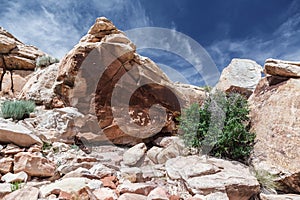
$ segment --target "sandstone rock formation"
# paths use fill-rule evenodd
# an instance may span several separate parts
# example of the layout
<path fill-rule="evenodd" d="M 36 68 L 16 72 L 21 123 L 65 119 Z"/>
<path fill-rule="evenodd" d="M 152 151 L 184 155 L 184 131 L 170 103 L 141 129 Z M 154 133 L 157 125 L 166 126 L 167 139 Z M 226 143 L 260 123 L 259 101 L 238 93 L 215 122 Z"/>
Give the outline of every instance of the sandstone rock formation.
<path fill-rule="evenodd" d="M 142 57 L 136 53 L 136 49 L 133 43 L 108 20 L 102 17 L 97 19 L 95 23 L 81 40 L 65 57 L 60 63 L 55 91 L 57 98 L 65 105 L 71 105 L 79 108 L 79 111 L 85 114 L 92 114 L 96 113 L 101 129 L 97 132 L 89 131 L 97 135 L 104 133 L 107 139 L 117 144 L 135 144 L 160 132 L 172 133 L 176 130 L 175 123 L 175 119 L 178 115 L 183 107 L 192 101 L 201 102 L 205 95 L 205 91 L 192 87 L 183 89 L 173 84 L 157 65 L 147 58 Z"/>
<path fill-rule="evenodd" d="M 288 77 L 295 78 L 299 78 L 300 76 L 300 62 L 286 61 L 281 60 L 273 59 L 270 58 L 265 61 L 264 70 L 265 73 L 270 75 L 277 76 Z"/>
<path fill-rule="evenodd" d="M 299 166 L 300 160 L 300 151 L 299 147 L 300 143 L 300 139 L 299 135 L 300 131 L 300 123 L 299 119 L 300 113 L 300 79 L 287 77 L 279 76 L 267 76 L 260 81 L 256 89 L 249 100 L 251 111 L 250 116 L 252 129 L 256 134 L 256 141 L 252 158 L 252 162 L 256 170 L 257 169 L 265 170 L 268 172 L 277 176 L 277 181 L 281 182 L 281 190 L 289 192 L 300 192 L 300 170 Z M 281 73 L 274 73 L 284 75 L 286 74 L 281 72 L 282 68 L 281 61 L 278 61 L 278 68 L 274 65 L 272 70 Z M 270 59 L 266 61 L 266 66 L 269 66 Z M 265 71 L 272 73 L 269 68 Z"/>
<path fill-rule="evenodd" d="M 31 131 L 24 127 L 8 121 L 6 120 L 1 120 L 0 118 L 0 142 L 3 143 L 13 143 L 22 147 L 28 147 L 34 144 L 37 144 L 42 145 L 42 142 L 37 136 L 33 135 Z"/>
<path fill-rule="evenodd" d="M 37 48 L 33 46 L 26 45 L 17 39 L 11 34 L 5 30 L 1 27 L 0 28 L 0 60 L 2 60 L 0 67 L 0 68 L 4 68 L 4 63 L 7 70 L 28 70 L 33 71 L 36 67 L 35 63 L 35 59 L 39 56 L 41 56 L 45 54 Z"/>
<path fill-rule="evenodd" d="M 232 59 L 231 63 L 225 68 L 223 70 L 219 81 L 215 87 L 214 89 L 231 92 L 232 91 L 238 92 L 247 95 L 245 96 L 250 96 L 249 91 L 251 95 L 251 93 L 255 88 L 261 78 L 261 73 L 263 70 L 261 66 L 254 61 L 246 59 Z"/>
<path fill-rule="evenodd" d="M 44 53 L 34 46 L 26 45 L 17 39 L 11 34 L 5 30 L 1 27 L 0 28 L 0 68 L 2 68 L 2 73 L 0 77 L 0 92 L 2 89 L 2 84 L 1 84 L 6 71 L 10 71 L 12 77 L 12 70 L 25 70 L 34 71 L 34 70 L 36 66 L 36 61 L 35 61 L 37 57 L 44 55 Z M 13 84 L 10 89 L 14 90 Z"/>

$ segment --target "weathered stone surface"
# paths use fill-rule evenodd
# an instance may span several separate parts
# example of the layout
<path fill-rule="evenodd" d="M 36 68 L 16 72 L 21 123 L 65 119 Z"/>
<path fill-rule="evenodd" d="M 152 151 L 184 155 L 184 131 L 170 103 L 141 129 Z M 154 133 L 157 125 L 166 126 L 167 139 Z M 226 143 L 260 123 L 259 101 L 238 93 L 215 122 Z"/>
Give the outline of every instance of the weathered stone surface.
<path fill-rule="evenodd" d="M 1 174 L 5 174 L 12 171 L 13 167 L 13 161 L 15 160 L 9 157 L 5 157 L 7 158 L 2 158 L 0 161 L 0 172 Z"/>
<path fill-rule="evenodd" d="M 50 110 L 41 111 L 37 117 L 33 118 L 25 119 L 22 124 L 32 131 L 41 138 L 46 141 L 57 142 L 74 143 L 74 138 L 77 132 L 75 131 L 75 121 L 79 119 L 83 118 L 83 114 L 79 113 L 76 108 L 70 107 L 63 108 L 58 108 Z M 81 126 L 77 122 L 76 126 Z"/>
<path fill-rule="evenodd" d="M 147 197 L 147 200 L 169 200 L 167 193 L 165 189 L 160 187 L 156 187 L 158 188 L 153 189 L 149 194 Z"/>
<path fill-rule="evenodd" d="M 119 198 L 118 200 L 147 200 L 147 196 L 137 194 L 129 193 L 124 193 L 126 194 L 122 194 Z"/>
<path fill-rule="evenodd" d="M 3 53 L 6 67 L 9 70 L 29 70 L 33 71 L 35 68 L 35 59 L 39 56 L 45 55 L 44 54 L 44 53 L 34 46 L 26 45 L 21 42 L 8 32 L 1 27 L 0 28 L 0 57 Z M 0 68 L 4 68 L 4 66 L 0 64 Z"/>
<path fill-rule="evenodd" d="M 38 105 L 45 105 L 48 107 L 52 107 L 53 100 L 54 96 L 54 92 L 53 91 L 55 86 L 55 82 L 57 75 L 58 68 L 58 64 L 54 64 L 42 69 L 40 69 L 34 72 L 24 86 L 19 97 L 19 98 L 27 100 L 33 100 Z"/>
<path fill-rule="evenodd" d="M 16 154 L 14 158 L 14 172 L 17 173 L 23 171 L 27 173 L 28 175 L 33 176 L 44 177 L 48 177 L 53 176 L 56 168 L 56 165 L 52 162 L 45 158 L 39 155 L 35 155 L 27 152 L 22 152 L 17 154 Z"/>
<path fill-rule="evenodd" d="M 156 186 L 152 184 L 146 183 L 132 183 L 129 181 L 124 181 L 124 183 L 120 184 L 117 189 L 120 193 L 120 194 L 127 193 L 133 193 L 147 196 Z"/>
<path fill-rule="evenodd" d="M 214 158 L 207 158 L 196 156 L 181 157 L 181 156 L 176 158 L 171 159 L 166 162 L 166 169 L 168 176 L 172 179 L 183 179 L 188 189 L 195 194 L 207 195 L 211 193 L 220 192 L 226 193 L 230 199 L 239 200 L 248 200 L 252 196 L 259 192 L 259 184 L 254 176 L 252 176 L 248 168 L 245 166 L 237 162 L 233 162 Z"/>
<path fill-rule="evenodd" d="M 34 144 L 42 144 L 42 142 L 37 136 L 33 135 L 31 131 L 24 127 L 8 121 L 6 120 L 0 119 L 0 142 L 5 143 L 13 143 L 19 146 L 24 147 L 28 147 Z"/>
<path fill-rule="evenodd" d="M 225 68 L 223 70 L 219 81 L 215 87 L 214 89 L 224 91 L 228 90 L 231 86 L 236 86 L 242 88 L 244 88 L 248 90 L 253 91 L 261 78 L 261 73 L 263 70 L 261 66 L 254 61 L 246 59 L 232 59 L 231 63 Z"/>
<path fill-rule="evenodd" d="M 300 195 L 292 194 L 287 194 L 275 195 L 269 194 L 269 195 L 261 193 L 260 195 L 260 199 L 263 200 L 300 200 Z"/>
<path fill-rule="evenodd" d="M 13 78 L 13 86 L 14 92 L 17 96 L 20 93 L 27 80 L 21 76 L 17 74 L 13 73 L 12 80 Z M 2 86 L 2 90 L 5 91 L 10 91 L 12 86 L 11 77 L 11 72 L 6 72 L 6 73 L 3 79 Z"/>
<path fill-rule="evenodd" d="M 118 198 L 117 194 L 111 189 L 109 188 L 100 188 L 96 190 L 92 193 L 96 196 L 97 199 L 110 200 L 117 200 Z"/>
<path fill-rule="evenodd" d="M 81 39 L 80 43 L 71 50 L 60 63 L 55 91 L 57 98 L 66 105 L 72 105 L 78 107 L 80 112 L 85 113 L 96 114 L 98 119 L 100 128 L 94 131 L 83 131 L 86 133 L 92 133 L 107 137 L 93 137 L 99 140 L 109 140 L 117 144 L 136 144 L 160 132 L 164 132 L 172 133 L 176 132 L 175 119 L 179 114 L 181 107 L 193 101 L 200 102 L 206 92 L 198 88 L 178 86 L 170 81 L 158 66 L 149 59 L 139 56 L 136 52 L 135 47 L 130 40 L 109 21 L 105 18 L 98 18 L 86 36 Z M 160 107 L 152 105 L 160 104 Z"/>
<path fill-rule="evenodd" d="M 11 192 L 11 184 L 7 183 L 0 183 L 0 198 L 2 198 L 7 194 Z"/>
<path fill-rule="evenodd" d="M 94 181 L 86 178 L 66 178 L 55 182 L 41 187 L 40 189 L 40 193 L 41 197 L 46 197 L 51 194 L 52 194 L 53 191 L 63 191 L 72 193 L 73 192 L 77 193 L 80 190 L 86 187 L 87 186 L 91 188 L 89 189 L 97 189 L 101 187 L 101 181 L 97 180 L 95 181 L 99 184 L 96 185 L 97 188 L 93 188 L 91 184 Z"/>
<path fill-rule="evenodd" d="M 286 61 L 274 59 L 270 58 L 265 61 L 264 69 L 264 73 L 275 76 L 292 77 L 300 77 L 300 62 Z"/>
<path fill-rule="evenodd" d="M 1 177 L 1 181 L 3 181 L 7 183 L 20 182 L 26 182 L 28 178 L 28 176 L 26 172 L 21 171 L 21 172 L 14 174 L 10 173 L 10 172 Z"/>
<path fill-rule="evenodd" d="M 139 182 L 143 181 L 143 173 L 141 169 L 137 167 L 122 167 L 120 170 L 120 174 L 122 178 L 128 180 L 133 183 L 135 182 Z"/>
<path fill-rule="evenodd" d="M 37 200 L 38 198 L 39 193 L 39 189 L 34 187 L 31 187 L 27 188 L 23 188 L 15 191 L 7 195 L 2 199 L 5 200 L 16 200 L 20 199 L 33 200 Z"/>
<path fill-rule="evenodd" d="M 123 160 L 124 164 L 129 166 L 133 166 L 137 165 L 140 160 L 144 157 L 147 150 L 147 148 L 145 144 L 143 142 L 132 147 L 125 152 L 123 156 Z"/>
<path fill-rule="evenodd" d="M 299 166 L 300 160 L 300 146 L 300 123 L 299 119 L 300 113 L 300 79 L 292 79 L 270 76 L 261 80 L 252 96 L 250 97 L 249 102 L 251 110 L 250 114 L 252 131 L 256 133 L 256 140 L 252 156 L 252 163 L 255 169 L 264 170 L 278 177 L 277 181 L 282 182 L 287 192 L 300 192 L 300 170 Z"/>

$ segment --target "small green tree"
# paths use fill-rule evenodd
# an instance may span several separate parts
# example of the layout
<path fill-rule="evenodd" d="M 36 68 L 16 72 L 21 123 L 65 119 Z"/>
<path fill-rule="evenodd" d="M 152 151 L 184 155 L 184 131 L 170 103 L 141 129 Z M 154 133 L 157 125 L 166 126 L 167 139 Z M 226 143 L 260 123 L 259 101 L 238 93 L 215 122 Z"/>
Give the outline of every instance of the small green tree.
<path fill-rule="evenodd" d="M 20 120 L 30 116 L 28 115 L 35 110 L 35 104 L 33 101 L 29 101 L 21 100 L 19 101 L 6 101 L 1 104 L 1 116 L 6 119 L 8 118 L 12 118 L 15 120 Z"/>
<path fill-rule="evenodd" d="M 182 131 L 182 137 L 186 145 L 187 146 L 197 148 L 203 152 L 201 153 L 208 153 L 214 156 L 227 158 L 241 161 L 245 161 L 249 156 L 252 149 L 255 137 L 255 134 L 250 132 L 248 124 L 249 116 L 248 118 L 249 110 L 247 100 L 239 94 L 233 93 L 227 95 L 223 92 L 217 91 L 209 96 L 201 107 L 199 105 L 193 104 L 190 108 L 186 109 L 180 119 L 180 128 Z"/>

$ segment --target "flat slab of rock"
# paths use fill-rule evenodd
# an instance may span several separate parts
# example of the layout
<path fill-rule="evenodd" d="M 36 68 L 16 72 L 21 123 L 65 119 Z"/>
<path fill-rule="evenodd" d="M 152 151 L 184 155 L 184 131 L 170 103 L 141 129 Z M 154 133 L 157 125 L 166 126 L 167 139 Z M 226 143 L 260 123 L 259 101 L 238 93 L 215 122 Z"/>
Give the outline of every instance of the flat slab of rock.
<path fill-rule="evenodd" d="M 288 77 L 300 77 L 300 61 L 296 62 L 290 61 L 286 61 L 274 59 L 270 58 L 265 61 L 264 69 L 264 73 L 268 74 L 269 75 L 279 76 Z"/>
<path fill-rule="evenodd" d="M 300 160 L 300 122 L 299 118 L 300 114 L 300 80 L 298 79 L 270 76 L 261 80 L 253 94 L 249 100 L 250 107 L 251 130 L 256 133 L 256 139 L 252 156 L 251 157 L 253 166 L 257 170 L 263 170 L 277 176 L 276 180 L 282 183 L 282 186 L 286 192 L 300 192 L 300 170 L 299 166 Z"/>
<path fill-rule="evenodd" d="M 260 189 L 259 183 L 246 166 L 240 163 L 223 160 L 222 159 L 210 158 L 207 159 L 203 157 L 196 156 L 180 157 L 175 158 L 171 159 L 166 162 L 166 169 L 168 176 L 172 179 L 184 179 L 186 187 L 195 194 L 207 195 L 211 193 L 221 192 L 226 193 L 229 199 L 244 200 L 248 200 L 252 196 L 258 193 Z"/>
<path fill-rule="evenodd" d="M 155 187 L 156 189 L 156 185 L 151 184 L 147 183 L 132 183 L 129 181 L 123 181 L 125 182 L 120 185 L 119 185 L 117 189 L 120 193 L 120 194 L 127 193 L 133 193 L 142 195 L 146 195 L 147 196 Z"/>
<path fill-rule="evenodd" d="M 19 146 L 24 147 L 28 147 L 34 144 L 37 144 L 42 145 L 42 142 L 37 136 L 33 135 L 31 131 L 23 126 L 4 120 L 1 120 L 0 118 L 0 142 L 3 143 L 13 143 Z"/>
<path fill-rule="evenodd" d="M 36 200 L 38 199 L 39 191 L 39 189 L 34 187 L 29 187 L 31 188 L 23 188 L 15 191 L 5 196 L 2 200 L 18 200 L 16 199 Z"/>
<path fill-rule="evenodd" d="M 261 193 L 260 195 L 260 199 L 263 200 L 300 200 L 300 195 L 293 194 L 289 194 L 275 195 L 269 195 Z"/>

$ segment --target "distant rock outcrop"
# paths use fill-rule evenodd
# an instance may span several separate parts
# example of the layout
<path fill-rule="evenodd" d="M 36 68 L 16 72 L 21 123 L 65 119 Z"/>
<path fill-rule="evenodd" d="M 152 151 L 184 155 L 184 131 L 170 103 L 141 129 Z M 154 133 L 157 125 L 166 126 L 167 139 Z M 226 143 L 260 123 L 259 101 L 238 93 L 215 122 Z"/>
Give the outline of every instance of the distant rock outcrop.
<path fill-rule="evenodd" d="M 268 74 L 269 75 L 287 77 L 296 78 L 300 78 L 300 62 L 286 61 L 273 59 L 271 58 L 269 59 L 267 59 L 264 66 L 264 73 Z"/>
<path fill-rule="evenodd" d="M 288 67 L 288 63 L 292 63 L 292 62 L 273 60 L 267 59 L 265 66 L 265 72 L 269 74 L 275 74 L 281 76 L 267 76 L 261 80 L 249 100 L 251 111 L 250 116 L 252 129 L 256 134 L 256 141 L 252 157 L 252 162 L 255 168 L 258 169 L 265 170 L 270 173 L 278 176 L 277 180 L 282 183 L 283 187 L 281 190 L 292 192 L 300 192 L 300 170 L 299 166 L 300 160 L 300 134 L 300 117 L 300 79 L 290 77 L 291 74 L 285 71 L 298 66 Z"/>
<path fill-rule="evenodd" d="M 96 113 L 101 128 L 109 140 L 117 144 L 135 144 L 161 131 L 171 133 L 175 131 L 175 118 L 179 114 L 181 107 L 190 101 L 202 101 L 205 95 L 205 91 L 199 88 L 194 87 L 177 87 L 163 72 L 156 64 L 149 59 L 141 56 L 136 53 L 135 45 L 127 38 L 125 34 L 116 28 L 108 19 L 102 17 L 97 19 L 95 24 L 90 29 L 87 35 L 83 37 L 77 45 L 64 57 L 59 66 L 57 82 L 55 89 L 56 97 L 65 105 L 70 105 L 78 107 L 79 111 L 85 114 L 91 114 Z M 153 106 L 158 103 L 161 107 Z"/>
<path fill-rule="evenodd" d="M 2 84 L 1 84 L 5 74 L 6 74 L 6 71 L 10 71 L 12 81 L 13 79 L 12 75 L 13 77 L 12 70 L 34 71 L 34 70 L 36 66 L 36 58 L 45 54 L 37 48 L 33 46 L 27 45 L 26 45 L 17 39 L 11 34 L 5 30 L 1 27 L 0 28 L 0 67 L 2 71 L 0 79 L 0 92 L 2 89 Z M 10 84 L 11 90 L 14 91 L 14 90 L 13 80 Z M 21 89 L 17 88 L 16 88 L 18 93 Z M 3 88 L 7 90 L 7 87 Z"/>
<path fill-rule="evenodd" d="M 230 92 L 237 92 L 243 94 L 247 96 L 253 92 L 256 86 L 261 78 L 261 73 L 263 70 L 261 66 L 254 61 L 247 59 L 240 59 L 234 58 L 236 59 L 232 59 L 231 63 L 223 70 L 219 81 L 215 87 L 214 89 Z"/>

